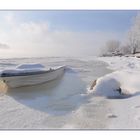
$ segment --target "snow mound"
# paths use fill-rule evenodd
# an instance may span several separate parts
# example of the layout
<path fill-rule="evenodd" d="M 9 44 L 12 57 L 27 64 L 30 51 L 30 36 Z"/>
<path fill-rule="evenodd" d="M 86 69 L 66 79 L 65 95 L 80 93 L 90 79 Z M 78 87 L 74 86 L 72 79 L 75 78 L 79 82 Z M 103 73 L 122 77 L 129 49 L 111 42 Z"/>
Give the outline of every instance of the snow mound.
<path fill-rule="evenodd" d="M 121 71 L 117 71 L 110 74 L 106 75 L 105 76 L 98 79 L 97 80 L 96 84 L 93 89 L 92 92 L 94 92 L 95 95 L 104 96 L 108 97 L 109 96 L 114 96 L 131 95 L 135 95 L 140 94 L 140 77 L 139 79 L 140 72 L 135 70 L 136 71 L 128 70 L 123 70 Z"/>
<path fill-rule="evenodd" d="M 120 84 L 117 80 L 112 77 L 108 78 L 110 77 L 104 77 L 102 78 L 101 78 L 97 80 L 97 84 L 94 89 L 95 94 L 100 95 L 110 96 L 114 96 L 118 95 L 118 93 L 117 89 L 119 89 L 120 85 Z"/>

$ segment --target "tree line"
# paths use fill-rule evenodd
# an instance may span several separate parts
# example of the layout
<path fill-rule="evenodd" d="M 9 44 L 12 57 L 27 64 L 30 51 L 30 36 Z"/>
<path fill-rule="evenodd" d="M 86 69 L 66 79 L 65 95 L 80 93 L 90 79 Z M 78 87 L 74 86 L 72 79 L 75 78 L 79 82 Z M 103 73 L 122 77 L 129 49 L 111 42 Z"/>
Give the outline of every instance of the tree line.
<path fill-rule="evenodd" d="M 102 56 L 111 56 L 120 55 L 133 54 L 140 53 L 140 13 L 138 13 L 136 17 L 135 17 L 132 25 L 127 34 L 127 38 L 125 39 L 128 40 L 124 43 L 123 44 L 125 45 L 121 45 L 122 43 L 118 40 L 111 40 L 107 41 L 103 49 L 102 50 Z"/>

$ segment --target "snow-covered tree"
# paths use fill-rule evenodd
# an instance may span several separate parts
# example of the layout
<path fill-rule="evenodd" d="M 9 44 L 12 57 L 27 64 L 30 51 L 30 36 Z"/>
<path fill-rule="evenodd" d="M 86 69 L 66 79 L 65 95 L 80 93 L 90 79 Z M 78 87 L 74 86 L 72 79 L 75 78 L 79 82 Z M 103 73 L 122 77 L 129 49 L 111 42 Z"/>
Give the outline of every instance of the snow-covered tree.
<path fill-rule="evenodd" d="M 116 40 L 111 40 L 107 41 L 105 45 L 101 50 L 101 56 L 108 56 L 119 55 L 120 53 L 120 41 Z"/>
<path fill-rule="evenodd" d="M 140 50 L 140 13 L 135 17 L 134 22 L 129 32 L 128 33 L 128 45 L 131 49 L 131 51 L 134 55 L 136 53 L 139 48 Z"/>
<path fill-rule="evenodd" d="M 114 53 L 119 51 L 120 42 L 117 40 L 109 40 L 106 44 L 106 46 L 107 52 L 112 53 Z"/>
<path fill-rule="evenodd" d="M 128 45 L 124 45 L 120 47 L 120 52 L 125 55 L 126 54 L 131 54 L 131 49 Z"/>

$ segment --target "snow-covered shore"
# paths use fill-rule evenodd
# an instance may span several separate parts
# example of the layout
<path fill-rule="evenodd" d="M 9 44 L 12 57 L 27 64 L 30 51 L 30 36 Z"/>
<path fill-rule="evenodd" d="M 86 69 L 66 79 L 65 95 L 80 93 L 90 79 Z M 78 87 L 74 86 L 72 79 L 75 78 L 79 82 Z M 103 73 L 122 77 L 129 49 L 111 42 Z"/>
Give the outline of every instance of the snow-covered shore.
<path fill-rule="evenodd" d="M 126 57 L 105 57 L 101 58 L 93 57 L 88 58 L 71 59 L 57 58 L 38 59 L 8 60 L 0 60 L 3 62 L 0 66 L 2 70 L 5 66 L 15 66 L 15 65 L 25 61 L 34 62 L 40 62 L 44 64 L 52 66 L 57 65 L 61 65 L 66 64 L 72 68 L 67 69 L 62 79 L 45 84 L 26 88 L 13 89 L 6 91 L 4 87 L 0 83 L 0 129 L 78 129 L 117 129 L 117 128 L 121 129 L 125 128 L 129 129 L 136 128 L 140 128 L 140 104 L 139 102 L 140 98 L 139 93 L 140 89 L 139 85 L 140 65 L 140 59 L 136 58 Z M 86 94 L 87 88 L 94 79 L 98 79 L 97 85 L 94 89 L 94 94 Z M 123 94 L 132 94 L 130 95 L 120 95 L 119 90 L 120 86 Z M 113 70 L 110 70 L 105 67 L 107 67 Z M 97 95 L 95 97 L 95 90 Z M 108 63 L 109 65 L 105 64 Z"/>
<path fill-rule="evenodd" d="M 113 117 L 107 127 L 107 128 L 114 129 L 133 129 L 140 128 L 140 77 L 140 60 L 139 58 L 129 57 L 104 57 L 98 59 L 100 60 L 108 63 L 110 68 L 114 70 L 115 71 L 110 74 L 108 74 L 98 79 L 95 86 L 92 91 L 95 94 L 101 96 L 109 98 L 107 99 L 111 106 L 113 111 Z"/>

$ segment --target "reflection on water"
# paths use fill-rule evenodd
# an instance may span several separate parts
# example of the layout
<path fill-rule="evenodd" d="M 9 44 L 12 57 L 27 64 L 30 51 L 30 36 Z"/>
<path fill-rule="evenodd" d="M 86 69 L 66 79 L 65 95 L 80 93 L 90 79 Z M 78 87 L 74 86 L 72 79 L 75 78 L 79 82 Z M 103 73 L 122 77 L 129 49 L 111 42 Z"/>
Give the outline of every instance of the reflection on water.
<path fill-rule="evenodd" d="M 56 80 L 49 82 L 48 83 L 34 86 L 18 88 L 13 89 L 9 89 L 6 94 L 9 96 L 10 96 L 16 100 L 17 101 L 31 108 L 39 110 L 45 112 L 47 112 L 53 115 L 53 114 L 57 115 L 56 114 L 60 115 L 63 114 L 68 113 L 75 109 L 82 103 L 83 103 L 83 96 L 80 94 L 85 94 L 86 92 L 86 83 L 81 80 L 79 76 L 75 73 L 72 73 L 66 72 L 62 77 Z"/>

